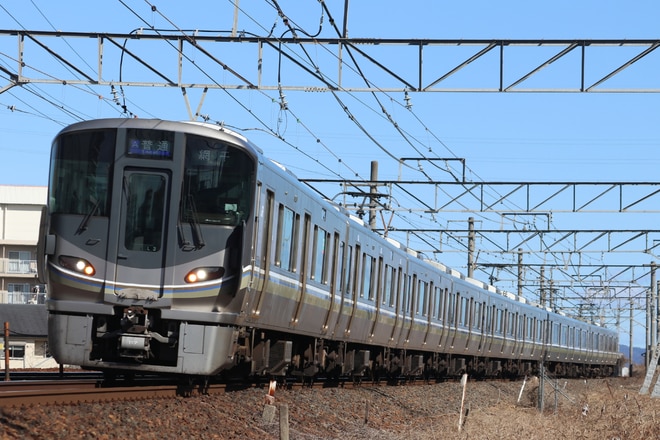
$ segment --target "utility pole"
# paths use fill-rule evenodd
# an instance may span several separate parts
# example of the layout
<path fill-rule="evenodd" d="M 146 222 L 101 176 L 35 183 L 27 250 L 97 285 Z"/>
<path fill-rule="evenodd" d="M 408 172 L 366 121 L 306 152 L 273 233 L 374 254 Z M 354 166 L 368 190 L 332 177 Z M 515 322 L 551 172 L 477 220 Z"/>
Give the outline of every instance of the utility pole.
<path fill-rule="evenodd" d="M 468 248 L 467 275 L 470 279 L 474 277 L 474 263 L 475 241 L 475 233 L 474 218 L 469 216 L 468 221 Z"/>
<path fill-rule="evenodd" d="M 656 265 L 654 261 L 651 261 L 650 276 L 651 302 L 649 307 L 650 329 L 650 339 L 648 342 L 650 349 L 647 353 L 647 360 L 650 361 L 654 357 L 657 343 L 657 312 L 656 306 L 658 298 L 657 292 L 656 273 Z"/>
<path fill-rule="evenodd" d="M 376 229 L 376 209 L 377 205 L 376 200 L 378 189 L 377 185 L 375 184 L 370 185 L 369 217 L 369 226 L 372 230 Z M 378 179 L 378 161 L 371 161 L 371 173 L 370 180 L 375 183 Z"/>
<path fill-rule="evenodd" d="M 545 267 L 541 265 L 540 270 L 540 278 L 539 282 L 540 286 L 539 301 L 541 306 L 545 308 L 546 302 L 546 294 L 544 284 L 544 277 L 545 279 L 544 271 Z"/>
<path fill-rule="evenodd" d="M 523 271 L 523 249 L 518 247 L 518 296 L 522 296 L 523 292 L 523 284 L 524 280 Z"/>

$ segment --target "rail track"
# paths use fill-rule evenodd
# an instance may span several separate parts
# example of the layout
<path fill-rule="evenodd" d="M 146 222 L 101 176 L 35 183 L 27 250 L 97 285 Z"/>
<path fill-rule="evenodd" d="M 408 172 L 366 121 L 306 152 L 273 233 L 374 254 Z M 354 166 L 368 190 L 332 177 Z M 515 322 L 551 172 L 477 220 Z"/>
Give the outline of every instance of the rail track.
<path fill-rule="evenodd" d="M 11 381 L 0 381 L 0 408 L 48 404 L 73 404 L 87 402 L 96 402 L 163 398 L 188 397 L 198 394 L 218 394 L 252 387 L 263 388 L 268 392 L 269 383 L 260 382 L 254 383 L 233 382 L 207 383 L 191 382 L 154 376 L 141 377 L 131 380 L 121 380 L 113 381 L 103 380 L 102 373 L 86 372 L 62 374 L 56 373 L 38 373 L 26 372 L 12 375 Z M 277 388 L 291 389 L 317 387 L 335 387 L 339 388 L 361 386 L 362 383 L 350 381 L 332 382 L 321 380 L 313 382 L 294 380 L 277 382 Z M 386 385 L 386 381 L 375 383 L 364 381 L 364 385 Z M 407 384 L 422 383 L 422 380 Z"/>
<path fill-rule="evenodd" d="M 127 386 L 104 386 L 100 381 L 85 379 L 78 380 L 39 380 L 0 382 L 0 407 L 51 404 L 70 404 L 86 402 L 96 402 L 122 400 L 132 400 L 162 398 L 171 398 L 184 395 L 191 395 L 195 392 L 202 392 L 206 394 L 225 392 L 227 386 L 223 384 L 212 384 L 203 389 L 187 387 L 175 383 L 158 385 L 138 384 Z"/>

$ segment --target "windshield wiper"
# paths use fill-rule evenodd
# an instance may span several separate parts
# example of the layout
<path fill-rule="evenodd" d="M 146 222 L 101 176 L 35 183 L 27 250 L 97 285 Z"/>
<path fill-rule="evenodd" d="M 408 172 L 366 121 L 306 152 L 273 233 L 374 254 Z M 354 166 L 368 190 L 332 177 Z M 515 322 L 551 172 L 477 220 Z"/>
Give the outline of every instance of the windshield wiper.
<path fill-rule="evenodd" d="M 189 208 L 191 212 L 190 218 L 189 222 L 191 226 L 194 244 L 196 249 L 200 249 L 204 247 L 205 243 L 203 239 L 201 228 L 197 218 L 197 212 L 194 200 L 192 195 L 188 195 Z"/>
<path fill-rule="evenodd" d="M 90 219 L 97 211 L 100 204 L 100 199 L 95 199 L 90 196 L 90 201 L 96 201 L 92 207 L 85 215 L 82 220 L 77 229 L 76 234 L 80 234 L 86 230 L 87 230 L 87 226 Z"/>

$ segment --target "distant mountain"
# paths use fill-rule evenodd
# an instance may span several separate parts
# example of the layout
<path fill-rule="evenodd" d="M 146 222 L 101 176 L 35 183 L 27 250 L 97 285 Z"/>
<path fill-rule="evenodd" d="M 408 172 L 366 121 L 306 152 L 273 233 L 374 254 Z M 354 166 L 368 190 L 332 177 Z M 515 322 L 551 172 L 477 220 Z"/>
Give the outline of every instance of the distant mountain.
<path fill-rule="evenodd" d="M 646 349 L 642 347 L 633 347 L 633 363 L 639 365 L 645 364 L 645 360 L 644 356 L 646 351 Z M 619 349 L 620 353 L 622 353 L 627 360 L 629 357 L 629 346 L 620 344 Z"/>

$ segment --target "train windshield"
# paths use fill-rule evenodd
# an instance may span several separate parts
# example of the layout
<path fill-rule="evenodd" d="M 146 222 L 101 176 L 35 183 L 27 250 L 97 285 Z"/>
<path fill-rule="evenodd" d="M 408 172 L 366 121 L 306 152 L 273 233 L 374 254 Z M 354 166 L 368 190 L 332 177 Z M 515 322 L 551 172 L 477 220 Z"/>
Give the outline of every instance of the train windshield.
<path fill-rule="evenodd" d="M 190 221 L 202 224 L 238 225 L 248 218 L 254 178 L 254 160 L 245 152 L 235 147 L 217 140 L 198 136 L 189 135 L 186 140 L 185 172 L 182 190 L 181 216 L 184 221 Z"/>
<path fill-rule="evenodd" d="M 72 133 L 62 135 L 56 140 L 52 150 L 49 192 L 49 209 L 52 214 L 77 214 L 91 216 L 109 216 L 109 196 L 111 173 L 115 147 L 115 130 L 107 129 Z"/>

